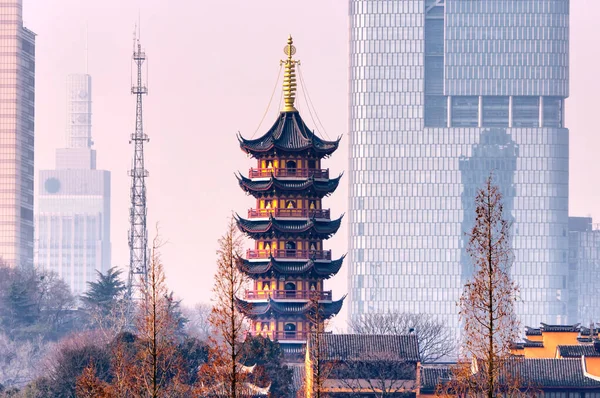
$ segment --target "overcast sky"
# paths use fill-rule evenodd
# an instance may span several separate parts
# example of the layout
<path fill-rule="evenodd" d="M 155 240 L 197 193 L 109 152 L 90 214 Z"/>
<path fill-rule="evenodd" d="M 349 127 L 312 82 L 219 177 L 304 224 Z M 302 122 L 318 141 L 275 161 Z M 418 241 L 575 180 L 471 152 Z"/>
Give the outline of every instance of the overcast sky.
<path fill-rule="evenodd" d="M 154 224 L 159 221 L 161 235 L 169 242 L 162 251 L 170 288 L 188 304 L 210 300 L 217 238 L 223 233 L 226 220 L 232 211 L 242 214 L 255 202 L 240 190 L 233 173 L 238 170 L 245 172 L 255 164 L 240 151 L 236 137 L 238 130 L 246 137 L 254 136 L 271 97 L 288 33 L 293 35 L 308 92 L 324 128 L 319 131 L 326 139 L 344 134 L 341 147 L 326 164 L 334 174 L 347 169 L 348 15 L 347 0 L 23 0 L 25 26 L 36 32 L 36 170 L 54 167 L 54 150 L 65 145 L 66 75 L 85 72 L 85 34 L 87 25 L 89 48 L 89 71 L 93 80 L 93 136 L 98 155 L 98 167 L 112 171 L 112 264 L 125 268 L 128 264 L 127 236 L 130 180 L 127 176 L 133 149 L 128 143 L 128 136 L 134 132 L 135 99 L 130 93 L 132 39 L 135 24 L 141 20 L 141 40 L 149 59 L 149 95 L 144 100 L 145 131 L 150 138 L 146 154 L 150 235 L 154 236 Z M 592 215 L 600 223 L 600 194 L 598 153 L 600 148 L 598 125 L 600 78 L 597 70 L 600 59 L 596 16 L 600 14 L 600 2 L 596 0 L 571 0 L 571 95 L 567 103 L 566 125 L 571 131 L 570 211 L 572 215 Z M 326 202 L 334 217 L 347 211 L 347 186 L 343 184 Z M 327 243 L 337 257 L 347 251 L 347 231 L 345 222 L 339 233 Z M 327 284 L 336 299 L 346 293 L 346 273 L 345 268 Z M 262 134 L 274 121 L 278 111 L 279 91 L 278 86 L 274 101 L 258 133 Z M 309 126 L 315 126 L 300 94 L 300 110 Z M 338 328 L 343 327 L 347 315 L 344 311 L 335 323 Z"/>

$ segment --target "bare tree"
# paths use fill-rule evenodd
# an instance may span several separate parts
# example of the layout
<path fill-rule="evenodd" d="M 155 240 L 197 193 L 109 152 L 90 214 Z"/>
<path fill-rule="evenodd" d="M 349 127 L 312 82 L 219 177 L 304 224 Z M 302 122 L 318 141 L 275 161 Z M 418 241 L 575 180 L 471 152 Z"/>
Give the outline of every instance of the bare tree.
<path fill-rule="evenodd" d="M 513 259 L 510 237 L 510 223 L 503 218 L 502 194 L 490 174 L 484 187 L 478 191 L 475 199 L 476 215 L 475 223 L 469 237 L 467 251 L 471 258 L 474 268 L 474 275 L 465 286 L 459 302 L 460 309 L 459 314 L 464 326 L 462 364 L 452 377 L 457 383 L 465 386 L 471 393 L 483 395 L 491 398 L 501 393 L 519 394 L 518 380 L 508 381 L 501 372 L 510 356 L 510 344 L 518 338 L 518 323 L 514 310 L 514 303 L 518 294 L 518 286 L 511 280 L 510 269 Z M 478 371 L 467 371 L 465 367 L 473 368 L 474 363 Z M 509 386 L 511 391 L 505 391 Z M 505 379 L 503 383 L 501 377 Z"/>
<path fill-rule="evenodd" d="M 152 246 L 146 283 L 140 283 L 142 296 L 136 316 L 137 336 L 132 336 L 135 350 L 128 350 L 122 342 L 118 342 L 112 353 L 111 364 L 112 384 L 107 384 L 94 379 L 93 367 L 96 365 L 92 362 L 78 379 L 77 390 L 80 394 L 107 394 L 107 396 L 160 398 L 167 397 L 183 397 L 190 396 L 192 388 L 183 383 L 182 357 L 177 350 L 177 330 L 178 324 L 172 313 L 173 304 L 171 295 L 167 289 L 163 267 L 159 251 L 162 242 L 156 236 Z"/>
<path fill-rule="evenodd" d="M 28 383 L 36 377 L 41 362 L 46 351 L 47 344 L 43 343 L 41 337 L 32 341 L 14 341 L 5 334 L 0 332 L 0 384 L 6 387 L 21 387 Z"/>
<path fill-rule="evenodd" d="M 422 314 L 402 312 L 391 312 L 379 314 L 365 314 L 350 321 L 349 326 L 352 331 L 359 334 L 383 334 L 402 335 L 413 333 L 417 335 L 419 343 L 419 350 L 421 361 L 425 363 L 432 362 L 451 356 L 455 353 L 456 347 L 452 330 L 445 325 L 442 321 L 428 314 Z"/>
<path fill-rule="evenodd" d="M 340 386 L 351 391 L 352 395 L 359 396 L 367 395 L 379 398 L 390 397 L 397 397 L 405 393 L 410 394 L 416 390 L 416 363 L 411 363 L 402 358 L 398 357 L 397 353 L 389 352 L 373 352 L 369 353 L 361 353 L 361 355 L 338 362 L 332 372 L 331 378 L 337 380 Z"/>
<path fill-rule="evenodd" d="M 306 397 L 315 398 L 324 398 L 328 396 L 326 390 L 325 383 L 336 364 L 326 358 L 326 351 L 327 349 L 325 340 L 323 336 L 327 329 L 328 325 L 328 321 L 324 315 L 324 309 L 320 301 L 320 294 L 315 291 L 310 297 L 310 309 L 307 315 L 307 319 L 310 324 L 310 328 L 309 341 L 307 347 L 310 359 L 309 364 L 310 368 L 307 370 L 308 376 L 303 384 L 306 391 Z"/>
<path fill-rule="evenodd" d="M 245 388 L 245 373 L 240 365 L 240 346 L 244 337 L 244 333 L 247 326 L 243 315 L 240 311 L 237 304 L 237 297 L 242 294 L 248 283 L 247 277 L 238 268 L 236 263 L 242 254 L 243 239 L 232 216 L 228 221 L 226 233 L 218 240 L 219 248 L 217 252 L 217 269 L 213 290 L 214 303 L 209 320 L 217 335 L 210 338 L 209 362 L 202 367 L 201 373 L 202 383 L 201 394 L 206 395 L 223 394 L 228 397 L 235 398 L 241 396 Z"/>
<path fill-rule="evenodd" d="M 185 326 L 185 331 L 187 335 L 195 337 L 202 341 L 207 341 L 212 334 L 213 328 L 209 320 L 212 309 L 211 305 L 207 303 L 198 303 L 192 307 L 182 307 L 182 311 L 184 315 L 188 320 Z"/>
<path fill-rule="evenodd" d="M 164 271 L 159 250 L 161 243 L 160 238 L 155 237 L 152 246 L 148 271 L 147 283 L 139 283 L 142 287 L 142 300 L 139 310 L 137 330 L 141 346 L 138 355 L 140 369 L 137 373 L 138 385 L 144 396 L 155 398 L 172 396 L 172 390 L 177 377 L 177 372 L 180 368 L 179 357 L 176 351 L 176 339 L 177 323 L 172 315 L 172 298 L 166 285 Z"/>

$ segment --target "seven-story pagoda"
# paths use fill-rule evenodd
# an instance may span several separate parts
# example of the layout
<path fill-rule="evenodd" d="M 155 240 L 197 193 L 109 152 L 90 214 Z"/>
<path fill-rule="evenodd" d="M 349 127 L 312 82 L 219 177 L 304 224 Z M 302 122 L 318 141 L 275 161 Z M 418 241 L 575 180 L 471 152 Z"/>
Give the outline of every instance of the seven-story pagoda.
<path fill-rule="evenodd" d="M 279 342 L 286 353 L 291 356 L 301 355 L 310 329 L 308 314 L 314 310 L 316 298 L 321 313 L 326 319 L 335 315 L 341 310 L 343 299 L 334 302 L 331 291 L 324 291 L 323 281 L 338 273 L 344 258 L 332 259 L 331 251 L 325 250 L 323 242 L 337 232 L 342 217 L 331 221 L 329 209 L 323 208 L 323 198 L 333 193 L 338 186 L 341 176 L 330 178 L 328 169 L 323 169 L 321 162 L 338 148 L 339 141 L 325 141 L 318 137 L 307 127 L 294 106 L 296 86 L 295 67 L 298 61 L 292 59 L 295 49 L 290 36 L 284 52 L 289 56 L 283 62 L 285 69 L 283 86 L 284 96 L 284 107 L 272 127 L 260 138 L 247 140 L 239 136 L 241 149 L 257 160 L 257 168 L 250 169 L 248 177 L 238 176 L 240 187 L 256 199 L 256 207 L 249 210 L 247 218 L 237 217 L 239 229 L 256 242 L 254 248 L 247 251 L 246 258 L 239 261 L 239 268 L 253 280 L 253 289 L 246 292 L 246 296 L 238 301 L 238 307 L 252 321 L 251 334 L 268 337 Z"/>

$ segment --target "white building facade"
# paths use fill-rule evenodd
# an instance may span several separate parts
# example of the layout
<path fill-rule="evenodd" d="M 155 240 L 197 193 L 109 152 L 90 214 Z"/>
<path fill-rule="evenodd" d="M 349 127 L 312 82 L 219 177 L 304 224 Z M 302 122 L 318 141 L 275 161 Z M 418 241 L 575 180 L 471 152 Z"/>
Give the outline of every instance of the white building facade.
<path fill-rule="evenodd" d="M 68 284 L 75 295 L 80 295 L 87 290 L 87 283 L 97 280 L 97 271 L 104 272 L 111 267 L 110 220 L 110 171 L 96 170 L 96 152 L 92 147 L 91 123 L 92 124 L 91 78 L 87 73 L 68 76 L 67 87 L 67 148 L 56 149 L 56 168 L 52 170 L 41 170 L 39 176 L 38 197 L 36 219 L 36 263 L 38 267 L 55 272 Z"/>

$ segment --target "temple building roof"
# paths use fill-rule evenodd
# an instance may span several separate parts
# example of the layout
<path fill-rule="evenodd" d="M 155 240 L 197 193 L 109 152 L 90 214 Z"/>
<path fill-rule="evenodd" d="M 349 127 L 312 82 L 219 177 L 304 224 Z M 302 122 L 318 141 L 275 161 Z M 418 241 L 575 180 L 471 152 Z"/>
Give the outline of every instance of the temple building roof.
<path fill-rule="evenodd" d="M 270 273 L 276 277 L 282 276 L 299 275 L 308 277 L 328 279 L 335 275 L 341 268 L 345 256 L 336 260 L 324 262 L 316 262 L 312 260 L 290 261 L 278 261 L 273 258 L 267 259 L 263 261 L 249 261 L 240 257 L 237 264 L 240 270 L 252 278 L 267 277 Z"/>
<path fill-rule="evenodd" d="M 341 174 L 336 178 L 325 180 L 316 180 L 311 177 L 303 179 L 286 180 L 277 178 L 273 176 L 268 179 L 258 180 L 252 180 L 240 174 L 236 176 L 242 189 L 256 197 L 284 192 L 296 191 L 308 196 L 314 196 L 322 198 L 331 194 L 337 189 L 340 180 L 343 174 Z"/>
<path fill-rule="evenodd" d="M 299 315 L 304 316 L 311 311 L 312 303 L 309 301 L 279 301 L 271 298 L 267 301 L 263 302 L 251 302 L 239 299 L 235 300 L 239 310 L 245 314 L 248 318 L 255 319 L 261 317 L 275 317 L 281 315 Z M 342 299 L 330 302 L 322 302 L 318 305 L 322 308 L 324 318 L 327 319 L 337 314 L 341 310 L 345 295 Z"/>
<path fill-rule="evenodd" d="M 274 152 L 296 153 L 301 152 L 309 152 L 320 157 L 329 156 L 338 148 L 339 144 L 340 138 L 334 141 L 326 141 L 321 139 L 312 131 L 308 128 L 297 111 L 290 112 L 281 112 L 273 125 L 266 134 L 258 138 L 248 140 L 238 135 L 240 146 L 243 151 L 255 157 Z"/>
<path fill-rule="evenodd" d="M 313 219 L 287 220 L 279 220 L 272 217 L 268 220 L 254 220 L 244 219 L 236 215 L 236 221 L 240 230 L 254 239 L 256 239 L 265 234 L 270 235 L 276 232 L 283 233 L 292 233 L 298 236 L 306 235 L 319 237 L 319 239 L 327 239 L 337 232 L 340 226 L 343 215 L 336 220 L 317 220 Z"/>

